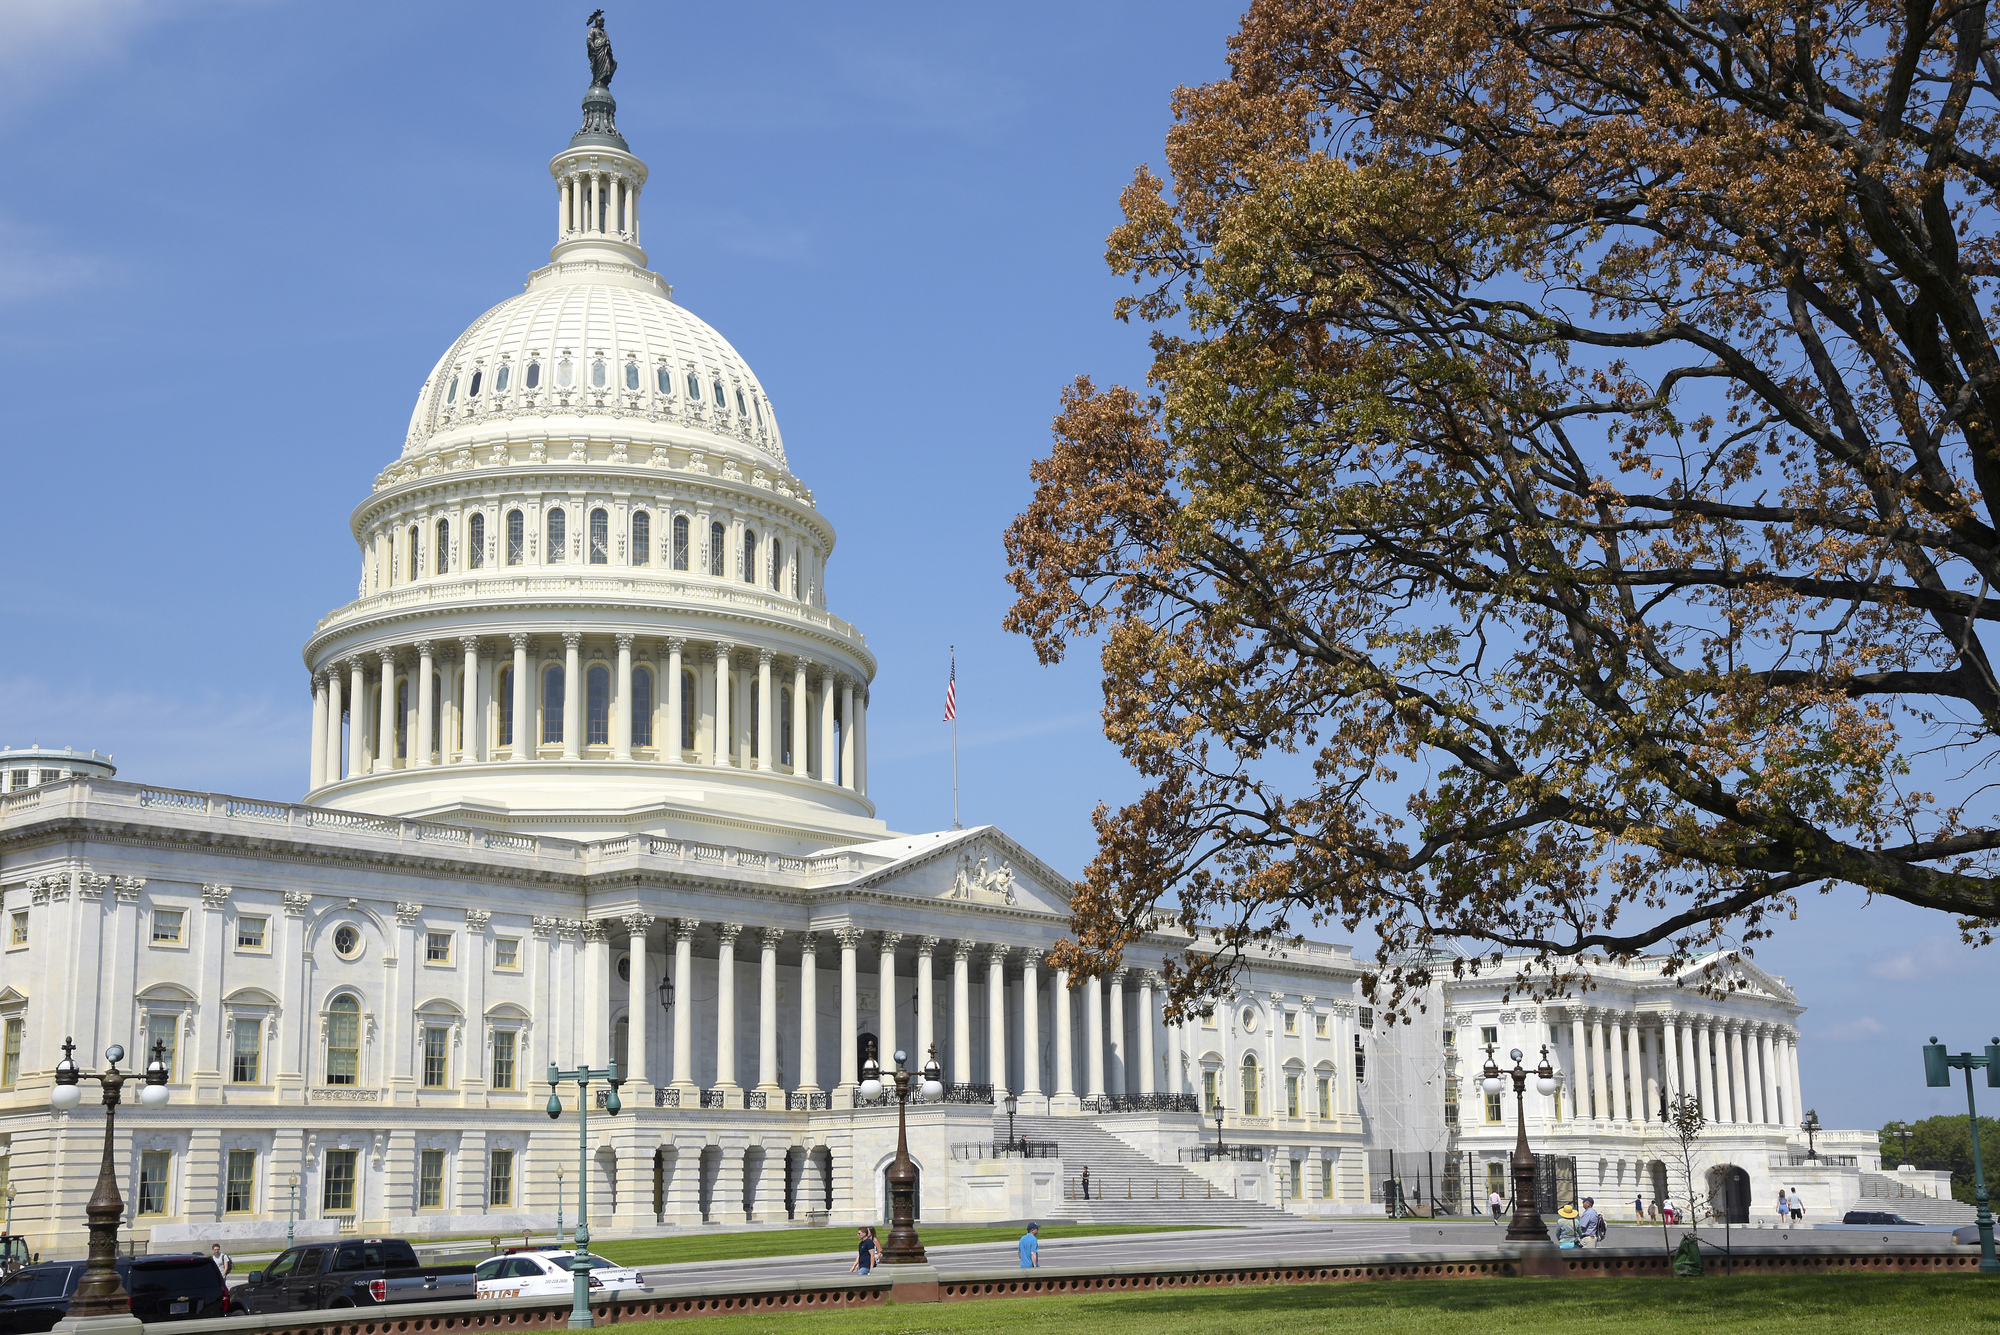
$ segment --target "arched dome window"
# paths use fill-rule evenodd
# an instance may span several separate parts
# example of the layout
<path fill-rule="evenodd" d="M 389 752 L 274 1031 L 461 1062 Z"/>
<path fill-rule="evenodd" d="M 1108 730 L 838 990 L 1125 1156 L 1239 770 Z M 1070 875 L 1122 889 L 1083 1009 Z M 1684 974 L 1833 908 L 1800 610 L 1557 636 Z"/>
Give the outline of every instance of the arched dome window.
<path fill-rule="evenodd" d="M 357 998 L 344 993 L 330 1001 L 327 1012 L 325 1068 L 326 1083 L 330 1086 L 355 1086 L 358 1080 L 360 1025 L 360 1008 Z"/>
<path fill-rule="evenodd" d="M 635 566 L 646 566 L 650 564 L 650 514 L 644 511 L 637 511 L 632 515 L 631 526 L 632 556 L 631 564 Z"/>
<path fill-rule="evenodd" d="M 594 388 L 603 388 L 606 384 L 606 366 L 603 358 L 595 358 L 591 366 L 591 383 Z"/>
<path fill-rule="evenodd" d="M 513 684 L 514 676 L 512 666 L 501 668 L 496 685 L 498 713 L 498 735 L 496 746 L 511 747 L 514 741 L 514 695 Z"/>
<path fill-rule="evenodd" d="M 569 359 L 565 357 L 559 360 L 556 367 L 556 388 L 569 388 L 573 383 L 573 367 Z"/>
<path fill-rule="evenodd" d="M 407 560 L 408 580 L 415 581 L 421 573 L 421 529 L 413 523 L 408 530 L 408 556 Z"/>
<path fill-rule="evenodd" d="M 448 573 L 450 548 L 449 541 L 449 520 L 439 519 L 435 527 L 435 557 L 436 574 Z"/>
<path fill-rule="evenodd" d="M 1241 1099 L 1239 1110 L 1242 1116 L 1259 1116 L 1259 1074 L 1257 1061 L 1253 1054 L 1245 1053 L 1241 1073 Z"/>
<path fill-rule="evenodd" d="M 761 409 L 761 404 L 758 398 L 753 395 L 751 399 L 751 404 L 755 417 L 756 423 L 760 429 L 764 425 L 764 421 Z"/>
<path fill-rule="evenodd" d="M 719 410 L 727 407 L 724 386 L 718 377 L 712 384 L 713 399 Z"/>
<path fill-rule="evenodd" d="M 525 388 L 532 390 L 538 388 L 541 380 L 541 368 L 538 361 L 531 360 L 527 367 L 525 379 Z"/>
<path fill-rule="evenodd" d="M 560 508 L 550 509 L 547 519 L 547 536 L 546 563 L 562 563 L 566 558 L 567 537 L 565 512 Z"/>
<path fill-rule="evenodd" d="M 686 375 L 687 394 L 690 400 L 699 403 L 702 397 L 700 383 L 695 372 L 691 370 Z"/>
<path fill-rule="evenodd" d="M 689 518 L 685 515 L 676 515 L 672 522 L 672 544 L 671 565 L 674 570 L 685 571 L 689 569 Z"/>
<path fill-rule="evenodd" d="M 494 387 L 496 394 L 505 392 L 509 386 L 511 374 L 511 365 L 503 361 L 497 369 L 495 374 Z"/>
<path fill-rule="evenodd" d="M 609 543 L 607 511 L 600 507 L 591 509 L 589 520 L 589 540 L 588 563 L 598 565 L 608 564 L 608 551 Z"/>
<path fill-rule="evenodd" d="M 770 563 L 770 587 L 776 592 L 780 587 L 782 564 L 782 544 L 775 538 L 771 540 Z"/>
<path fill-rule="evenodd" d="M 483 379 L 483 370 L 475 370 L 471 379 L 468 389 L 468 399 L 478 398 L 481 390 Z"/>
<path fill-rule="evenodd" d="M 738 415 L 747 416 L 748 411 L 744 394 L 740 386 L 735 393 L 737 411 Z M 476 394 L 477 377 L 475 377 L 475 387 L 472 393 Z"/>
<path fill-rule="evenodd" d="M 541 742 L 545 744 L 559 744 L 564 740 L 565 668 L 559 663 L 550 665 L 543 673 L 542 726 Z"/>
<path fill-rule="evenodd" d="M 467 553 L 466 569 L 480 569 L 484 566 L 485 518 L 483 513 L 476 512 L 470 517 L 467 544 Z"/>
<path fill-rule="evenodd" d="M 696 708 L 697 678 L 693 671 L 684 670 L 682 676 L 680 732 L 680 746 L 682 751 L 693 751 L 696 746 Z"/>
<path fill-rule="evenodd" d="M 593 663 L 586 672 L 586 745 L 609 745 L 610 675 L 607 665 Z"/>
<path fill-rule="evenodd" d="M 409 754 L 410 682 L 408 678 L 401 678 L 396 681 L 395 712 L 395 755 L 397 759 L 407 759 Z"/>
<path fill-rule="evenodd" d="M 669 368 L 662 363 L 656 370 L 656 382 L 657 392 L 663 396 L 671 396 L 672 390 L 671 374 Z"/>
<path fill-rule="evenodd" d="M 744 530 L 741 577 L 744 581 L 753 584 L 757 582 L 758 537 L 754 530 Z"/>
<path fill-rule="evenodd" d="M 654 719 L 654 679 L 650 668 L 635 667 L 632 678 L 631 745 L 649 747 L 653 745 Z"/>
<path fill-rule="evenodd" d="M 625 386 L 627 390 L 634 391 L 638 390 L 640 386 L 640 376 L 639 369 L 635 361 L 627 361 L 625 368 Z"/>
<path fill-rule="evenodd" d="M 456 402 L 459 380 L 455 374 L 449 382 L 445 401 L 448 406 Z"/>
<path fill-rule="evenodd" d="M 721 522 L 713 522 L 710 529 L 709 554 L 709 573 L 714 577 L 720 578 L 725 575 L 726 547 L 726 528 Z"/>
<path fill-rule="evenodd" d="M 522 510 L 516 509 L 509 512 L 506 519 L 507 543 L 505 563 L 510 566 L 517 566 L 523 564 L 525 553 L 525 519 Z"/>

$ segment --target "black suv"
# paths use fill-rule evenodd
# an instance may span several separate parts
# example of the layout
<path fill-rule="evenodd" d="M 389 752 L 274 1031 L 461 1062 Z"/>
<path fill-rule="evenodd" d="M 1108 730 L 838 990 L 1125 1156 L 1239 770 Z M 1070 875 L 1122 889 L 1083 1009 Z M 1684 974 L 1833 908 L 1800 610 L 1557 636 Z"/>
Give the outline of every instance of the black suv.
<path fill-rule="evenodd" d="M 1909 1220 L 1891 1212 L 1854 1210 L 1847 1212 L 1843 1218 L 1843 1223 L 1850 1225 L 1903 1226 L 1922 1227 L 1917 1221 Z"/>
<path fill-rule="evenodd" d="M 184 1254 L 117 1258 L 115 1266 L 130 1298 L 130 1313 L 146 1323 L 227 1316 L 232 1308 L 228 1290 L 214 1262 L 202 1254 Z M 66 1316 L 86 1263 L 81 1259 L 38 1263 L 22 1268 L 0 1284 L 0 1335 L 47 1331 Z"/>

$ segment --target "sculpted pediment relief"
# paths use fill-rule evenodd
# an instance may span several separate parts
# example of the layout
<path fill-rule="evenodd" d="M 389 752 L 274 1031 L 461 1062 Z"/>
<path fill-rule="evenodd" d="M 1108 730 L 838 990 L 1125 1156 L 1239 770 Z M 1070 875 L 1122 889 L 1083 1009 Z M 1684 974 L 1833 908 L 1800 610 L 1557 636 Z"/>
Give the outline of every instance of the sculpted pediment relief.
<path fill-rule="evenodd" d="M 996 832 L 982 831 L 899 862 L 868 877 L 867 883 L 889 892 L 918 898 L 1067 914 L 1069 885 L 1027 852 Z"/>
<path fill-rule="evenodd" d="M 1018 903 L 1016 889 L 1017 874 L 1009 861 L 1003 856 L 997 856 L 989 850 L 980 848 L 975 856 L 973 849 L 962 849 L 957 856 L 951 881 L 943 898 L 1002 903 L 1011 907 Z"/>

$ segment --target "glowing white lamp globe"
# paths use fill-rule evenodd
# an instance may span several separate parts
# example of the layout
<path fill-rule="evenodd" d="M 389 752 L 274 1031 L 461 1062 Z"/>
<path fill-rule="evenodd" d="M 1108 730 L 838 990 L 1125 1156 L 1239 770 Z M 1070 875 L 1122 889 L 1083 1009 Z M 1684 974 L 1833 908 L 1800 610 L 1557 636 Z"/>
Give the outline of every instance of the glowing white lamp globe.
<path fill-rule="evenodd" d="M 874 1098 L 880 1095 L 883 1089 L 882 1082 L 878 1079 L 870 1078 L 860 1082 L 858 1087 L 861 1095 L 866 1098 Z"/>
<path fill-rule="evenodd" d="M 158 1107 L 166 1104 L 170 1097 L 168 1088 L 163 1085 L 153 1085 L 149 1084 L 142 1089 L 139 1095 L 139 1102 L 145 1107 Z"/>
<path fill-rule="evenodd" d="M 52 1107 L 61 1111 L 73 1110 L 81 1104 L 83 1092 L 78 1085 L 57 1085 L 52 1090 L 50 1100 Z"/>
<path fill-rule="evenodd" d="M 942 1082 L 935 1080 L 925 1080 L 922 1085 L 921 1090 L 923 1097 L 927 1100 L 935 1101 L 942 1098 L 944 1090 Z"/>
<path fill-rule="evenodd" d="M 1501 1094 L 1505 1086 L 1501 1078 L 1497 1075 L 1487 1077 L 1481 1081 L 1481 1088 L 1487 1095 L 1496 1095 Z"/>
<path fill-rule="evenodd" d="M 1546 1076 L 1537 1078 L 1536 1085 L 1537 1092 L 1545 1097 L 1553 1095 L 1560 1086 L 1560 1080 L 1554 1076 Z"/>

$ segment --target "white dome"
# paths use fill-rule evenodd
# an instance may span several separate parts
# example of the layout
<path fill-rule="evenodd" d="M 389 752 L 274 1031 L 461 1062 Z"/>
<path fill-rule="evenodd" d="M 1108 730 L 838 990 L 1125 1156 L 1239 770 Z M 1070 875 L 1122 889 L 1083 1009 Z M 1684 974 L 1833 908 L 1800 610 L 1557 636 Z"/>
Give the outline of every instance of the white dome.
<path fill-rule="evenodd" d="M 709 436 L 724 450 L 767 461 L 789 472 L 771 404 L 754 374 L 730 343 L 708 324 L 672 301 L 670 288 L 656 273 L 613 259 L 554 263 L 531 276 L 526 290 L 482 314 L 448 349 L 427 377 L 414 408 L 403 452 L 404 459 L 454 448 L 529 418 L 537 430 L 556 435 L 587 422 L 593 433 L 687 442 L 691 437 Z"/>

